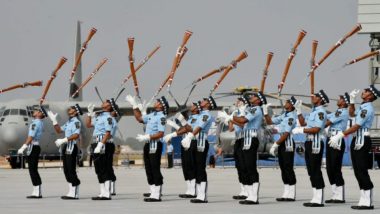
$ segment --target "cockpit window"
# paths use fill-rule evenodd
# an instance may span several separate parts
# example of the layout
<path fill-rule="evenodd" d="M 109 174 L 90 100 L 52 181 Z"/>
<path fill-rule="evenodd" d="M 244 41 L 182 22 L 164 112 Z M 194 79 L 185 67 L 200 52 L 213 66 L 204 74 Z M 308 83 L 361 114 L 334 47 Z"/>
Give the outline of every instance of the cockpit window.
<path fill-rule="evenodd" d="M 4 111 L 3 116 L 5 116 L 9 115 L 10 111 L 10 109 L 8 109 Z"/>
<path fill-rule="evenodd" d="M 18 111 L 19 113 L 18 109 L 11 109 L 10 111 L 10 115 L 18 115 Z"/>
<path fill-rule="evenodd" d="M 25 116 L 27 116 L 27 111 L 23 109 L 20 109 L 20 115 Z"/>

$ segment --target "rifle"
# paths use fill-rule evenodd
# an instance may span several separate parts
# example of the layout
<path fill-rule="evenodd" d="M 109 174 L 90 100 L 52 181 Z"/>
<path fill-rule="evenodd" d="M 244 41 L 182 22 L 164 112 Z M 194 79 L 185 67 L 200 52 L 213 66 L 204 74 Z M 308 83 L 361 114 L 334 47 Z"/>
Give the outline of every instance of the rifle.
<path fill-rule="evenodd" d="M 3 89 L 0 90 L 0 93 L 2 93 L 13 90 L 19 88 L 24 88 L 30 86 L 42 86 L 42 81 L 36 81 L 34 82 L 26 82 L 22 84 L 17 84 L 13 86 Z"/>
<path fill-rule="evenodd" d="M 52 73 L 51 76 L 46 85 L 42 95 L 40 99 L 40 105 L 42 105 L 45 100 L 45 98 L 50 87 L 58 72 L 63 65 L 67 60 L 65 57 L 61 57 L 56 67 Z"/>
<path fill-rule="evenodd" d="M 88 44 L 91 39 L 97 31 L 97 29 L 93 28 L 92 27 L 88 35 L 86 40 L 83 44 L 77 57 L 72 70 L 70 76 L 70 80 L 71 82 L 73 78 L 79 65 L 81 61 L 81 59 L 85 50 L 86 50 Z"/>
<path fill-rule="evenodd" d="M 268 72 L 268 69 L 270 65 L 273 55 L 273 52 L 268 52 L 267 57 L 267 59 L 265 67 L 263 71 L 263 77 L 262 77 L 260 90 L 263 94 L 264 92 L 265 84 Z"/>
<path fill-rule="evenodd" d="M 108 60 L 107 58 L 104 58 L 96 67 L 94 70 L 89 76 L 78 88 L 71 96 L 72 97 L 73 97 L 78 93 L 79 93 L 80 90 L 85 87 L 90 80 L 94 78 L 93 77 L 97 74 L 100 69 Z"/>
<path fill-rule="evenodd" d="M 315 60 L 316 54 L 318 43 L 318 41 L 317 40 L 313 40 L 312 47 L 312 52 L 310 64 L 311 70 L 315 65 Z M 311 98 L 314 94 L 315 87 L 314 73 L 310 76 Z"/>
<path fill-rule="evenodd" d="M 318 62 L 313 67 L 309 73 L 308 71 L 307 77 L 300 83 L 302 84 L 311 74 L 315 72 L 318 67 L 337 49 L 339 47 L 349 38 L 356 33 L 361 30 L 361 25 L 359 24 L 358 23 L 355 27 L 342 38 L 331 47 Z"/>
<path fill-rule="evenodd" d="M 248 55 L 246 51 L 242 51 L 239 56 L 231 62 L 228 66 L 224 71 L 220 78 L 215 84 L 213 88 L 210 92 L 210 97 L 212 94 L 219 86 L 228 73 L 233 69 L 236 68 L 238 63 L 244 59 L 247 58 Z"/>
<path fill-rule="evenodd" d="M 299 33 L 298 37 L 290 52 L 289 57 L 288 57 L 286 65 L 282 75 L 282 79 L 278 86 L 278 95 L 281 96 L 281 94 L 283 87 L 285 83 L 286 78 L 288 74 L 290 66 L 294 57 L 295 57 L 297 49 L 300 44 L 305 36 L 306 36 L 307 32 L 303 30 L 302 29 Z"/>
<path fill-rule="evenodd" d="M 130 67 L 132 78 L 133 78 L 134 86 L 136 94 L 137 97 L 140 98 L 138 84 L 136 76 L 136 73 L 134 65 L 133 51 L 134 43 L 134 38 L 132 37 L 133 38 L 128 38 L 129 56 Z"/>
<path fill-rule="evenodd" d="M 377 51 L 372 51 L 365 54 L 346 63 L 345 64 L 344 66 L 347 66 L 355 63 L 370 57 L 379 55 L 380 54 L 380 50 L 375 50 Z"/>

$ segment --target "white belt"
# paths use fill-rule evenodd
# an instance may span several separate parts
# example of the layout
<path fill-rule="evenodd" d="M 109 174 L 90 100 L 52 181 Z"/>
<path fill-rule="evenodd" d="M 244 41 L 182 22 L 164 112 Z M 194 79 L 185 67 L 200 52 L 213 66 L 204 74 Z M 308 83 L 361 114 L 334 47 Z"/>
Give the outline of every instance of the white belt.
<path fill-rule="evenodd" d="M 203 152 L 205 148 L 206 144 L 207 137 L 208 137 L 207 133 L 201 132 L 200 132 L 196 135 L 197 143 L 197 148 L 198 152 Z"/>
<path fill-rule="evenodd" d="M 102 142 L 102 141 L 104 137 L 104 135 L 98 135 L 94 137 L 95 141 L 95 143 Z M 113 138 L 111 138 L 106 141 L 108 143 L 113 143 Z"/>
<path fill-rule="evenodd" d="M 238 140 L 244 138 L 244 132 L 242 131 L 238 133 L 235 133 L 236 140 Z"/>
<path fill-rule="evenodd" d="M 289 134 L 285 141 L 285 150 L 288 152 L 292 152 L 294 151 L 294 147 L 293 142 L 292 135 L 290 132 Z M 285 134 L 283 133 L 279 134 L 281 135 Z"/>
<path fill-rule="evenodd" d="M 151 154 L 156 153 L 157 149 L 157 143 L 160 141 L 158 140 L 150 140 L 149 143 L 149 153 Z"/>
<path fill-rule="evenodd" d="M 318 154 L 320 152 L 321 146 L 321 137 L 320 133 L 315 133 L 317 134 L 308 134 L 307 137 L 308 141 L 311 141 L 312 143 L 312 153 L 314 154 Z"/>
<path fill-rule="evenodd" d="M 247 150 L 250 149 L 252 142 L 252 138 L 257 137 L 257 130 L 255 129 L 252 129 L 248 130 L 244 130 L 243 133 L 244 139 L 243 150 Z"/>
<path fill-rule="evenodd" d="M 39 142 L 37 141 L 32 141 L 31 144 L 35 145 L 39 145 Z"/>
<path fill-rule="evenodd" d="M 357 130 L 356 135 L 355 150 L 357 150 L 361 149 L 364 144 L 365 136 L 370 136 L 370 133 L 368 128 L 361 128 Z"/>

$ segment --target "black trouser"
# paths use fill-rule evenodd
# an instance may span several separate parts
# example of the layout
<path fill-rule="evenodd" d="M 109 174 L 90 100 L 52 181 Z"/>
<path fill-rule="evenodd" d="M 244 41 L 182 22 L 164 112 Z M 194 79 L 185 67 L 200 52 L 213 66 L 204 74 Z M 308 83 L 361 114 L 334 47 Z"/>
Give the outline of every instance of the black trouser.
<path fill-rule="evenodd" d="M 321 169 L 323 152 L 324 148 L 324 144 L 321 140 L 320 147 L 320 152 L 316 154 L 312 154 L 312 142 L 310 141 L 306 141 L 305 144 L 305 160 L 307 168 L 308 175 L 309 175 L 312 187 L 317 189 L 321 189 L 325 187 L 324 181 Z"/>
<path fill-rule="evenodd" d="M 99 183 L 103 183 L 108 180 L 112 180 L 113 178 L 113 169 L 112 167 L 113 155 L 115 151 L 115 147 L 113 143 L 106 143 L 105 146 L 105 153 L 103 154 L 94 154 L 94 161 L 95 171 L 97 175 Z"/>
<path fill-rule="evenodd" d="M 195 155 L 197 147 L 197 142 L 196 140 L 192 140 L 189 148 L 186 151 L 181 145 L 181 155 L 182 169 L 185 181 L 186 180 L 190 180 L 195 179 L 196 175 L 196 168 Z"/>
<path fill-rule="evenodd" d="M 352 164 L 354 171 L 355 176 L 358 182 L 360 189 L 365 190 L 369 190 L 373 188 L 374 187 L 372 182 L 368 173 L 368 167 L 369 163 L 368 154 L 370 152 L 372 144 L 371 139 L 369 136 L 365 136 L 364 139 L 364 144 L 360 150 L 354 150 L 356 139 L 356 137 L 353 138 L 351 145 L 351 154 Z"/>
<path fill-rule="evenodd" d="M 242 146 L 244 139 L 242 138 L 235 140 L 234 149 L 234 153 L 233 153 L 235 161 L 235 166 L 237 170 L 239 183 L 243 183 L 243 172 L 244 170 L 242 169 L 243 155 Z"/>
<path fill-rule="evenodd" d="M 72 186 L 77 186 L 80 184 L 80 180 L 78 178 L 76 170 L 76 160 L 78 152 L 78 148 L 77 145 L 75 145 L 71 154 L 65 154 L 66 152 L 67 144 L 64 144 L 64 146 L 62 148 L 63 157 L 62 155 L 63 162 L 63 166 L 65 178 L 66 178 L 67 182 L 72 184 Z"/>
<path fill-rule="evenodd" d="M 155 153 L 150 153 L 149 151 L 150 147 L 150 143 L 145 143 L 144 148 L 143 155 L 147 180 L 149 185 L 154 185 L 159 186 L 163 184 L 163 177 L 160 170 L 161 160 L 162 146 L 162 142 L 157 142 L 157 149 Z"/>
<path fill-rule="evenodd" d="M 279 166 L 280 165 L 282 179 L 284 184 L 289 185 L 295 185 L 296 183 L 296 178 L 294 170 L 294 144 L 293 147 L 293 151 L 286 151 L 286 148 L 285 143 L 281 143 L 278 149 Z"/>
<path fill-rule="evenodd" d="M 341 145 L 340 150 L 335 149 L 331 147 L 328 145 L 326 145 L 326 169 L 329 181 L 331 185 L 342 186 L 343 186 L 345 182 L 344 181 L 341 169 L 342 169 L 342 164 L 345 148 L 345 141 L 343 138 L 341 141 Z M 330 138 L 327 138 L 327 142 L 329 142 Z"/>
<path fill-rule="evenodd" d="M 207 181 L 206 162 L 209 148 L 209 144 L 207 140 L 206 139 L 204 151 L 201 152 L 196 149 L 195 155 L 196 173 L 196 183 L 199 184 L 202 182 L 207 182 Z"/>
<path fill-rule="evenodd" d="M 167 153 L 168 167 L 168 168 L 172 168 L 173 166 L 173 153 L 171 152 L 169 153 Z"/>
<path fill-rule="evenodd" d="M 30 176 L 32 181 L 33 186 L 37 186 L 42 184 L 40 176 L 38 172 L 38 166 L 40 151 L 41 151 L 40 146 L 34 144 L 31 152 L 29 156 L 27 156 L 28 167 Z"/>
<path fill-rule="evenodd" d="M 257 170 L 257 152 L 259 145 L 259 143 L 258 138 L 254 137 L 253 139 L 252 137 L 252 142 L 250 148 L 246 150 L 242 149 L 243 159 L 241 165 L 242 172 L 243 178 L 242 183 L 245 185 L 251 185 L 255 183 L 259 182 L 259 174 Z"/>

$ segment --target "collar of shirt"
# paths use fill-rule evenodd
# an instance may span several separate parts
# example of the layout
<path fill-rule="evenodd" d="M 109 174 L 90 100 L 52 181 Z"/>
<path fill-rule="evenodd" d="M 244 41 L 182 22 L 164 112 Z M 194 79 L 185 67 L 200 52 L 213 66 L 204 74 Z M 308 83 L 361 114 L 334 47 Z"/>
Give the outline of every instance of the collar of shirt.
<path fill-rule="evenodd" d="M 367 103 L 362 103 L 360 106 L 360 108 L 365 108 L 371 106 L 372 106 L 372 102 L 365 102 Z"/>

